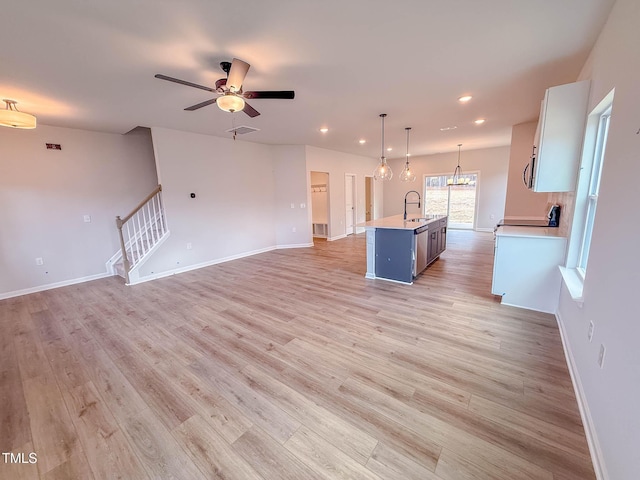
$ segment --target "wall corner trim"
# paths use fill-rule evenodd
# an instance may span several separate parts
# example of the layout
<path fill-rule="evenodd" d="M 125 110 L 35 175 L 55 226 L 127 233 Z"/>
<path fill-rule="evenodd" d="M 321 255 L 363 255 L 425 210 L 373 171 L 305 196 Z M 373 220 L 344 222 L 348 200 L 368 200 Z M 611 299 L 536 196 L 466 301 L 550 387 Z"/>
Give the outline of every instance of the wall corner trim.
<path fill-rule="evenodd" d="M 583 425 L 585 429 L 585 433 L 593 465 L 597 480 L 608 480 L 609 478 L 606 471 L 603 454 L 597 437 L 595 427 L 589 409 L 580 378 L 570 346 L 567 340 L 563 321 L 559 311 L 555 315 L 559 329 L 565 357 L 574 389 Z"/>

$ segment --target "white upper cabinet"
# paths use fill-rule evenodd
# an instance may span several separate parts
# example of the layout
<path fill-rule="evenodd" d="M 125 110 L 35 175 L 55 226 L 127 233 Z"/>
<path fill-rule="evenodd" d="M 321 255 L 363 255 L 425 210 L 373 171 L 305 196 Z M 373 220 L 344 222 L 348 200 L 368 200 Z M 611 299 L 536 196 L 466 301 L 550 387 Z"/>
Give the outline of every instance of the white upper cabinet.
<path fill-rule="evenodd" d="M 531 164 L 525 169 L 524 178 L 525 184 L 535 192 L 560 192 L 573 191 L 575 188 L 583 141 L 584 130 L 586 121 L 590 84 L 589 80 L 579 82 L 558 86 L 547 89 L 542 105 L 538 127 L 534 141 L 534 146 Z"/>

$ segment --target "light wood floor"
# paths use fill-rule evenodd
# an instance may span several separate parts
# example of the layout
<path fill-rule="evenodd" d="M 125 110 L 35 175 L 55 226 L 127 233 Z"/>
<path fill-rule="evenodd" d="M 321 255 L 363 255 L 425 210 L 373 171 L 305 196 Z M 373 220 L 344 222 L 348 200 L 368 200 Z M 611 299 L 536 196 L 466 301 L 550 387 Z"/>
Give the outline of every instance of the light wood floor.
<path fill-rule="evenodd" d="M 595 479 L 555 320 L 552 316 L 503 306 L 490 293 L 493 244 L 492 234 L 450 231 L 448 251 L 411 286 L 365 279 L 365 240 L 362 234 L 334 242 L 318 242 L 315 248 L 273 251 L 130 288 L 115 277 L 0 302 L 1 452 L 37 453 L 37 464 L 0 464 L 1 479 L 36 478 L 51 479 L 140 478 L 305 480 L 310 479 Z"/>

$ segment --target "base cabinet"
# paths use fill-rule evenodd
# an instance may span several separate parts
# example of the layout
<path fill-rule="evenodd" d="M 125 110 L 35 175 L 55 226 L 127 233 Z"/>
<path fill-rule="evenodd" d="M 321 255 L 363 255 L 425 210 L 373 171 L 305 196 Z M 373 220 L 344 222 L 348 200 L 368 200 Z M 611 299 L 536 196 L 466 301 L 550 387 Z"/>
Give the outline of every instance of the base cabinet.
<path fill-rule="evenodd" d="M 411 283 L 413 279 L 415 234 L 413 230 L 383 229 L 376 229 L 375 234 L 375 276 L 407 283 Z"/>
<path fill-rule="evenodd" d="M 539 237 L 505 236 L 497 235 L 496 240 L 492 287 L 492 294 L 502 296 L 502 303 L 508 305 L 549 313 L 556 313 L 561 283 L 561 276 L 558 268 L 564 261 L 566 239 L 562 237 Z"/>

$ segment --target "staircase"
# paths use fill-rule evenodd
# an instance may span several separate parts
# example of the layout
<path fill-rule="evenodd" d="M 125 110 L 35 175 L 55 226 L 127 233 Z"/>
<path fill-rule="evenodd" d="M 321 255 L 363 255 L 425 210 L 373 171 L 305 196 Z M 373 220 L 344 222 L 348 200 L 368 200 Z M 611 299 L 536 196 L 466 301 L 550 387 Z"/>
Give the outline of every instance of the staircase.
<path fill-rule="evenodd" d="M 133 211 L 124 217 L 116 216 L 116 225 L 118 229 L 121 247 L 119 252 L 115 253 L 107 263 L 107 268 L 112 274 L 116 274 L 124 278 L 127 285 L 136 284 L 139 279 L 138 270 L 150 256 L 169 236 L 162 199 L 162 188 L 159 184 Z"/>

